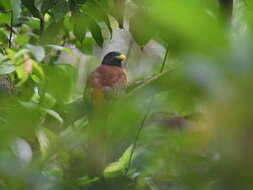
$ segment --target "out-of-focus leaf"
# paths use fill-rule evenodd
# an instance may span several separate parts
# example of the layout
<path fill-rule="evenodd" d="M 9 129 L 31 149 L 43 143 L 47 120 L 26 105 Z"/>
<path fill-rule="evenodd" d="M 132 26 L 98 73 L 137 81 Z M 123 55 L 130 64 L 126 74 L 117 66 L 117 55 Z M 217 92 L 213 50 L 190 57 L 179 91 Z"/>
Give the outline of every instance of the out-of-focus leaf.
<path fill-rule="evenodd" d="M 37 61 L 31 60 L 32 62 L 32 75 L 36 75 L 36 76 L 38 80 L 36 82 L 42 83 L 45 82 L 45 77 L 46 77 L 42 68 L 41 65 L 36 62 Z"/>
<path fill-rule="evenodd" d="M 42 110 L 43 111 L 54 118 L 61 124 L 63 124 L 63 120 L 59 114 L 55 111 L 51 109 L 41 108 Z"/>
<path fill-rule="evenodd" d="M 45 93 L 44 98 L 44 102 L 43 100 L 42 106 L 47 108 L 51 108 L 55 105 L 56 101 L 54 97 L 48 93 Z"/>
<path fill-rule="evenodd" d="M 83 177 L 82 177 L 78 179 L 77 180 L 77 184 L 80 185 L 86 185 L 97 181 L 100 179 L 98 177 L 92 178 L 87 177 L 89 176 L 85 176 Z"/>
<path fill-rule="evenodd" d="M 78 39 L 82 41 L 84 38 L 85 33 L 87 28 L 89 29 L 92 35 L 92 36 L 98 45 L 101 47 L 103 46 L 104 39 L 103 38 L 100 26 L 99 26 L 93 18 L 89 16 L 85 13 L 78 13 L 73 16 L 74 26 L 74 33 Z"/>
<path fill-rule="evenodd" d="M 124 26 L 124 22 L 125 6 L 126 0 L 113 0 L 111 4 L 110 6 L 109 4 L 108 10 L 114 18 L 118 21 L 120 29 L 121 28 L 125 27 Z"/>
<path fill-rule="evenodd" d="M 117 162 L 115 162 L 111 163 L 108 167 L 106 167 L 103 173 L 104 176 L 108 178 L 123 175 L 127 168 L 129 163 L 131 154 L 133 147 L 134 146 L 130 146 L 123 154 L 119 159 Z"/>
<path fill-rule="evenodd" d="M 44 0 L 41 7 L 41 11 L 43 15 L 53 6 L 54 2 L 55 1 L 49 0 Z"/>
<path fill-rule="evenodd" d="M 60 20 L 62 21 L 56 23 L 54 22 L 49 25 L 44 31 L 42 35 L 40 40 L 42 44 L 59 44 L 61 41 L 64 34 L 63 25 L 64 27 L 63 23 L 63 20 Z"/>
<path fill-rule="evenodd" d="M 91 33 L 97 44 L 101 47 L 103 46 L 104 41 L 101 30 L 100 26 L 95 22 L 95 20 L 88 16 L 87 15 L 88 26 Z"/>
<path fill-rule="evenodd" d="M 164 40 L 168 41 L 169 45 L 172 43 L 176 45 L 180 44 L 181 48 L 191 49 L 189 50 L 197 49 L 203 51 L 201 52 L 208 51 L 219 46 L 226 46 L 227 38 L 223 29 L 216 20 L 215 20 L 203 10 L 204 8 L 202 1 L 196 0 L 188 1 L 190 0 L 174 1 L 175 0 L 169 1 L 164 0 L 160 2 L 152 1 L 152 9 L 150 9 L 150 13 L 152 19 L 162 30 L 162 36 Z M 209 37 L 200 37 L 200 34 L 204 34 Z M 184 10 L 187 6 L 187 11 Z M 191 12 L 191 14 L 188 13 Z M 209 29 L 212 28 L 212 30 Z"/>
<path fill-rule="evenodd" d="M 93 53 L 93 49 L 94 49 L 96 43 L 94 39 L 89 37 L 86 37 L 82 42 L 80 41 L 77 42 L 77 46 L 83 53 L 87 54 L 91 54 Z"/>
<path fill-rule="evenodd" d="M 28 44 L 30 37 L 30 36 L 23 34 L 24 35 L 21 34 L 19 35 L 17 35 L 15 39 L 15 43 L 21 46 L 24 46 Z"/>
<path fill-rule="evenodd" d="M 31 18 L 27 23 L 26 21 L 26 25 L 27 25 L 33 29 L 35 30 L 39 30 L 40 28 L 40 20 L 37 18 Z"/>
<path fill-rule="evenodd" d="M 10 24 L 11 20 L 11 13 L 9 12 L 5 12 L 7 13 L 0 13 L 0 24 Z"/>
<path fill-rule="evenodd" d="M 111 36 L 112 34 L 112 28 L 110 22 L 110 21 L 107 14 L 104 9 L 98 1 L 92 0 L 83 5 L 82 8 L 85 13 L 96 20 L 96 21 L 100 22 L 104 22 L 108 28 L 110 32 Z"/>
<path fill-rule="evenodd" d="M 88 28 L 86 19 L 84 15 L 79 13 L 75 13 L 75 15 L 74 13 L 72 17 L 73 25 L 73 29 L 74 35 L 75 35 L 77 39 L 82 41 L 84 38 L 87 31 L 87 27 Z"/>
<path fill-rule="evenodd" d="M 15 53 L 14 58 L 19 58 L 17 57 L 23 56 L 30 52 L 30 50 L 28 49 L 23 49 L 19 50 L 19 51 Z"/>
<path fill-rule="evenodd" d="M 53 49 L 58 51 L 62 51 L 68 53 L 72 53 L 72 49 L 61 46 L 55 45 L 47 45 L 47 47 L 49 47 Z"/>
<path fill-rule="evenodd" d="M 0 75 L 8 74 L 13 72 L 14 70 L 15 72 L 15 67 L 13 65 L 10 61 L 6 61 L 8 62 L 4 62 L 0 63 Z"/>
<path fill-rule="evenodd" d="M 19 18 L 21 10 L 21 0 L 11 0 L 11 4 L 13 13 L 13 19 L 14 23 L 16 23 L 18 18 Z"/>
<path fill-rule="evenodd" d="M 21 0 L 23 4 L 31 13 L 34 17 L 41 19 L 43 19 L 43 18 L 40 13 L 38 9 L 35 5 L 35 0 Z"/>
<path fill-rule="evenodd" d="M 156 27 L 155 28 L 154 24 L 151 24 L 152 22 L 144 11 L 145 10 L 139 10 L 130 20 L 130 31 L 133 37 L 137 43 L 139 45 L 142 47 L 148 43 L 154 35 Z"/>
<path fill-rule="evenodd" d="M 61 64 L 57 65 L 43 65 L 43 69 L 45 73 L 46 79 L 48 82 L 46 87 L 46 91 L 50 94 L 56 99 L 58 103 L 62 102 L 63 103 L 67 103 L 71 100 L 73 92 L 74 86 L 75 88 L 76 73 L 76 69 L 72 65 L 66 64 Z"/>
<path fill-rule="evenodd" d="M 60 0 L 56 1 L 55 5 L 51 8 L 51 12 L 53 20 L 56 22 L 58 22 L 62 20 L 68 11 L 70 9 L 68 9 L 69 7 L 67 2 L 65 1 L 67 0 Z"/>
<path fill-rule="evenodd" d="M 45 55 L 45 51 L 43 47 L 40 46 L 28 45 L 28 47 L 33 55 L 36 59 L 39 63 L 40 62 L 44 59 Z"/>
<path fill-rule="evenodd" d="M 0 40 L 0 45 L 3 45 L 8 43 L 8 36 L 6 32 L 6 31 L 1 28 L 0 29 L 0 36 L 1 42 Z M 1 20 L 0 22 L 1 24 Z"/>
<path fill-rule="evenodd" d="M 71 0 L 67 1 L 69 2 L 69 7 L 71 11 L 77 11 L 83 4 L 87 2 L 87 0 Z"/>

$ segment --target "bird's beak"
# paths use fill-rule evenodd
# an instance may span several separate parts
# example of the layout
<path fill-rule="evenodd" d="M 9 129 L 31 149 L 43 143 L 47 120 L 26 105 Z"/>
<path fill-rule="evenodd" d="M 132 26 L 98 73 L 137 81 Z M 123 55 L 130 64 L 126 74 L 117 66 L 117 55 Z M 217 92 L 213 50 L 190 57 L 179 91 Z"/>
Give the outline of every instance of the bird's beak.
<path fill-rule="evenodd" d="M 123 55 L 118 56 L 118 59 L 122 61 L 126 60 L 126 56 L 122 54 Z"/>

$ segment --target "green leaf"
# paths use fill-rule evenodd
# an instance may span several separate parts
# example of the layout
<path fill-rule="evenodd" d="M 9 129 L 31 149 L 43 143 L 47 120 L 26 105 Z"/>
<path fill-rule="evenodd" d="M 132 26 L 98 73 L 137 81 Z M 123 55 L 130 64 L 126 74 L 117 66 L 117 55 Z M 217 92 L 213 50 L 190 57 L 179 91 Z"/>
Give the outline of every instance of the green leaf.
<path fill-rule="evenodd" d="M 41 11 L 43 15 L 48 12 L 49 9 L 54 5 L 54 1 L 50 0 L 44 0 L 41 7 Z"/>
<path fill-rule="evenodd" d="M 96 21 L 100 22 L 104 22 L 108 28 L 110 32 L 111 36 L 112 34 L 112 29 L 110 21 L 106 12 L 99 2 L 95 1 L 96 0 L 92 0 L 84 4 L 84 6 L 82 8 L 85 13 L 96 20 Z"/>
<path fill-rule="evenodd" d="M 153 25 L 149 25 L 152 23 L 148 20 L 150 20 L 144 12 L 144 10 L 139 10 L 130 20 L 130 31 L 133 37 L 139 46 L 143 47 L 145 45 L 150 41 L 154 34 L 154 30 Z"/>
<path fill-rule="evenodd" d="M 15 72 L 15 66 L 14 68 L 13 64 L 9 61 L 7 62 L 0 63 L 0 75 L 8 74 L 13 72 L 14 70 Z"/>
<path fill-rule="evenodd" d="M 41 19 L 43 19 L 43 18 L 38 9 L 35 5 L 35 0 L 21 0 L 23 4 L 31 13 L 34 17 Z"/>
<path fill-rule="evenodd" d="M 63 124 L 63 120 L 59 114 L 55 111 L 51 109 L 48 109 L 42 108 L 42 112 L 43 111 L 54 118 L 61 124 Z"/>
<path fill-rule="evenodd" d="M 21 0 L 11 0 L 11 4 L 13 13 L 13 19 L 14 23 L 16 23 L 20 15 L 21 9 Z"/>
<path fill-rule="evenodd" d="M 103 46 L 104 41 L 101 30 L 100 26 L 95 22 L 95 20 L 88 16 L 87 15 L 88 26 L 91 33 L 97 44 L 101 47 Z"/>
<path fill-rule="evenodd" d="M 115 0 L 113 1 L 112 1 L 111 5 L 107 5 L 105 2 L 104 6 L 108 9 L 107 10 L 118 22 L 120 28 L 123 28 L 124 22 L 125 6 L 125 4 L 126 0 Z"/>
<path fill-rule="evenodd" d="M 104 177 L 110 178 L 111 177 L 115 177 L 119 176 L 124 175 L 125 172 L 128 166 L 130 159 L 133 148 L 132 144 L 123 154 L 119 159 L 117 162 L 115 162 L 111 163 L 108 167 L 106 167 L 103 173 Z"/>
<path fill-rule="evenodd" d="M 4 29 L 0 28 L 0 40 L 1 38 L 0 45 L 1 45 L 4 44 L 2 45 L 8 44 L 8 35 L 6 31 Z M 1 20 L 1 16 L 0 19 Z M 1 24 L 1 21 L 0 22 Z"/>
<path fill-rule="evenodd" d="M 58 51 L 62 51 L 68 53 L 72 53 L 73 52 L 72 49 L 61 46 L 55 45 L 47 45 L 47 47 L 49 47 L 53 49 Z"/>
<path fill-rule="evenodd" d="M 45 51 L 43 47 L 39 46 L 32 45 L 28 45 L 28 47 L 35 58 L 38 62 L 41 62 L 45 57 Z"/>
<path fill-rule="evenodd" d="M 0 13 L 0 24 L 10 24 L 11 20 L 11 13 L 9 12 L 5 13 Z"/>
<path fill-rule="evenodd" d="M 53 96 L 57 101 L 59 103 L 67 103 L 72 100 L 73 91 L 75 86 L 76 76 L 76 68 L 69 64 L 59 64 L 55 65 L 49 64 L 51 65 L 42 65 L 46 78 L 48 82 L 46 88 L 47 92 Z"/>
<path fill-rule="evenodd" d="M 95 48 L 96 43 L 94 39 L 90 37 L 86 37 L 83 41 L 77 41 L 77 43 L 76 43 L 78 48 L 84 53 L 87 54 L 92 54 L 93 52 L 94 46 Z"/>
<path fill-rule="evenodd" d="M 72 15 L 72 19 L 74 27 L 73 28 L 74 35 L 75 35 L 77 39 L 82 41 L 84 38 L 87 31 L 88 26 L 87 23 L 85 15 L 84 15 L 80 13 L 76 13 Z"/>
<path fill-rule="evenodd" d="M 66 14 L 69 10 L 69 7 L 67 2 L 65 1 L 67 0 L 58 0 L 57 2 L 56 0 L 56 4 L 51 8 L 51 13 L 52 17 L 55 22 L 58 22 L 63 19 Z"/>
<path fill-rule="evenodd" d="M 43 106 L 47 108 L 51 108 L 56 104 L 56 100 L 55 99 L 51 94 L 47 93 L 45 93 L 45 95 L 44 99 L 42 103 Z"/>
<path fill-rule="evenodd" d="M 41 39 L 40 39 L 42 44 L 59 44 L 61 41 L 64 34 L 63 25 L 63 20 L 60 20 L 62 21 L 56 23 L 54 22 L 51 23 L 44 31 L 41 37 Z"/>

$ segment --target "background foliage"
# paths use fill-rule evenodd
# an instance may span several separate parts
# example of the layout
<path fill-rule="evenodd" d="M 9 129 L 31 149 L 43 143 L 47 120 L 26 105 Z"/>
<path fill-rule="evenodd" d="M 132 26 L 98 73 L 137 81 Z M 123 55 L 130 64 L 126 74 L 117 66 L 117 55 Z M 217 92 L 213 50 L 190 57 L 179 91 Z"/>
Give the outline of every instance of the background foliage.
<path fill-rule="evenodd" d="M 253 155 L 250 149 L 252 144 L 252 33 L 252 11 L 253 5 L 251 1 L 227 0 L 165 0 L 161 1 L 141 0 L 5 0 L 0 3 L 0 189 L 145 189 L 157 190 L 164 189 L 252 189 L 252 165 Z M 91 110 L 81 99 L 85 86 L 86 75 L 102 60 L 97 59 L 102 54 L 105 44 L 111 43 L 119 28 L 131 35 L 131 42 L 128 48 L 128 70 L 130 81 L 126 95 L 105 107 L 102 113 L 110 113 L 110 118 L 106 125 L 109 137 L 105 143 L 98 136 L 105 127 L 102 119 L 97 121 L 97 131 L 93 134 L 89 134 L 87 116 Z M 111 159 L 101 175 L 93 175 L 97 168 L 96 159 L 103 156 L 99 148 L 104 144 L 108 145 L 107 152 Z M 97 140 L 93 147 L 95 159 L 86 151 L 88 135 Z M 94 57 L 86 60 L 84 65 L 78 65 L 72 60 L 67 58 L 71 57 Z M 149 56 L 153 51 L 157 51 L 163 56 L 143 62 L 141 58 Z M 126 46 L 127 42 L 123 42 L 122 46 Z"/>

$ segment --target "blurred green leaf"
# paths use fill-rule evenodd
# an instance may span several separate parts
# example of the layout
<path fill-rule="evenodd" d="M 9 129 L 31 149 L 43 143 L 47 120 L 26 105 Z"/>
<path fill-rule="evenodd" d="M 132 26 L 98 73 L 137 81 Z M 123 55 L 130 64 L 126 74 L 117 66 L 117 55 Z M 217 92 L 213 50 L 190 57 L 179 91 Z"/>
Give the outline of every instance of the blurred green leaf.
<path fill-rule="evenodd" d="M 34 17 L 41 19 L 43 18 L 38 9 L 35 5 L 35 0 L 21 0 L 21 1 L 25 7 L 29 10 Z"/>
<path fill-rule="evenodd" d="M 13 72 L 14 70 L 15 72 L 15 67 L 13 65 L 10 61 L 6 61 L 8 62 L 4 62 L 0 63 L 0 75 L 8 74 Z"/>
<path fill-rule="evenodd" d="M 51 48 L 58 51 L 62 51 L 68 53 L 72 53 L 72 49 L 60 46 L 56 45 L 47 45 L 47 47 Z"/>
<path fill-rule="evenodd" d="M 143 47 L 145 45 L 150 41 L 153 36 L 154 36 L 156 27 L 152 25 L 150 25 L 151 21 L 147 15 L 146 14 L 148 13 L 144 13 L 144 10 L 139 10 L 135 15 L 134 14 L 130 20 L 130 31 L 133 37 L 139 46 Z"/>
<path fill-rule="evenodd" d="M 108 178 L 124 175 L 125 172 L 128 166 L 130 159 L 131 154 L 133 147 L 134 146 L 130 146 L 123 154 L 119 159 L 117 162 L 115 162 L 111 163 L 108 167 L 106 167 L 103 173 L 104 176 Z"/>
<path fill-rule="evenodd" d="M 41 107 L 42 111 L 51 116 L 55 119 L 61 124 L 63 124 L 63 120 L 59 114 L 55 111 L 51 109 L 42 108 Z"/>

